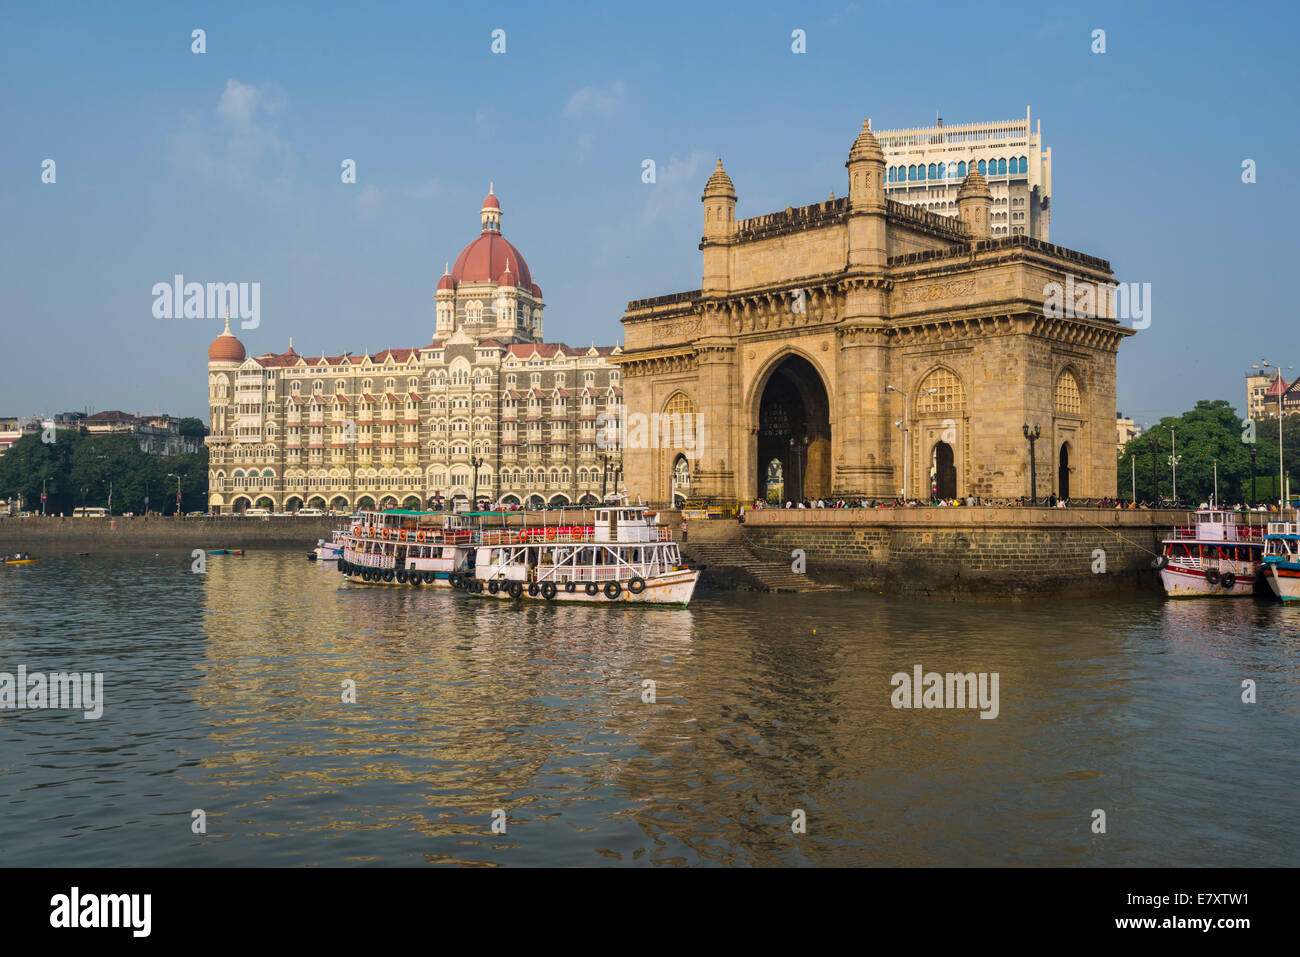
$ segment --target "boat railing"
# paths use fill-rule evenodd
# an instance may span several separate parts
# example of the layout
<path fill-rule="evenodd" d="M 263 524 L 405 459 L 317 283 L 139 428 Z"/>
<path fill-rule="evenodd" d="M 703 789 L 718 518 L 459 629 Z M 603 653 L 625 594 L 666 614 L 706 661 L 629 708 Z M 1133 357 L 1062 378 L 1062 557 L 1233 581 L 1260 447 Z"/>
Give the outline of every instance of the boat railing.
<path fill-rule="evenodd" d="M 1293 535 L 1300 534 L 1300 523 L 1294 522 L 1269 522 L 1267 526 L 1267 534 L 1272 535 Z"/>

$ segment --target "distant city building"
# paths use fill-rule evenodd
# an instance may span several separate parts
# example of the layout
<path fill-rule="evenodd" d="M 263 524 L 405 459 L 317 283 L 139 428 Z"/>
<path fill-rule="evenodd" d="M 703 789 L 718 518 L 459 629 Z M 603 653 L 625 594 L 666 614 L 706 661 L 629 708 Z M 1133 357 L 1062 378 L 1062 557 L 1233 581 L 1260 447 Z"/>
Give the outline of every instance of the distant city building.
<path fill-rule="evenodd" d="M 991 236 L 1022 235 L 1049 242 L 1051 186 L 1051 149 L 1042 147 L 1041 126 L 1032 128 L 1028 106 L 1024 119 L 945 126 L 940 118 L 935 126 L 881 131 L 875 134 L 886 161 L 885 197 L 955 219 L 958 215 L 958 193 L 970 168 L 975 168 L 986 178 L 991 195 L 990 232 Z"/>
<path fill-rule="evenodd" d="M 1121 413 L 1117 412 L 1116 416 L 1117 436 L 1117 454 L 1122 455 L 1126 444 L 1132 439 L 1142 435 L 1142 428 L 1136 425 L 1131 418 L 1124 417 Z"/>
<path fill-rule="evenodd" d="M 17 417 L 0 417 L 0 455 L 4 454 L 8 449 L 12 445 L 22 437 L 23 433 L 22 421 Z"/>
<path fill-rule="evenodd" d="M 1300 377 L 1288 384 L 1278 370 L 1267 371 L 1253 370 L 1246 373 L 1247 389 L 1247 417 L 1253 419 L 1278 416 L 1279 407 L 1279 393 L 1282 397 L 1281 407 L 1284 415 L 1300 413 Z"/>
<path fill-rule="evenodd" d="M 214 512 L 240 511 L 265 500 L 274 508 L 292 511 L 304 506 L 341 510 L 389 506 L 428 507 L 477 496 L 509 504 L 554 505 L 598 502 L 603 493 L 615 491 L 618 449 L 598 449 L 597 424 L 602 434 L 617 432 L 622 406 L 620 371 L 609 362 L 619 347 L 576 348 L 542 341 L 543 297 L 521 253 L 501 235 L 501 207 L 491 188 L 480 212 L 482 230 L 436 283 L 433 341 L 418 348 L 385 349 L 373 354 L 306 357 L 293 350 L 250 357 L 228 326 L 209 348 L 210 455 L 209 506 Z"/>
<path fill-rule="evenodd" d="M 111 410 L 84 417 L 80 423 L 83 431 L 92 435 L 123 433 L 133 435 L 143 453 L 169 457 L 187 453 L 197 453 L 203 448 L 203 437 L 181 435 L 179 431 L 179 419 L 165 414 L 154 416 L 138 416 L 116 410 Z"/>

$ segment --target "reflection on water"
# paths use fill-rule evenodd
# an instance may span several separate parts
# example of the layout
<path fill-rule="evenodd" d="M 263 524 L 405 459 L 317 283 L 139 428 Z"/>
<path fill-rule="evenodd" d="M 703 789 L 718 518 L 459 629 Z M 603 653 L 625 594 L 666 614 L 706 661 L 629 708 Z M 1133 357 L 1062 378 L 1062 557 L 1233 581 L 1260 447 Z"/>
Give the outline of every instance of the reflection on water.
<path fill-rule="evenodd" d="M 700 593 L 690 609 L 500 603 L 442 590 L 352 587 L 295 551 L 209 557 L 205 576 L 191 573 L 188 551 L 100 556 L 50 555 L 39 567 L 0 571 L 0 669 L 104 671 L 106 707 L 99 722 L 51 711 L 0 711 L 0 864 L 155 865 L 382 863 L 748 865 L 803 864 L 1284 864 L 1296 859 L 1299 609 L 1241 601 L 1166 602 L 1154 597 L 1017 605 L 903 602 L 873 594 L 767 595 Z M 975 710 L 894 710 L 889 676 L 919 664 L 927 671 L 999 672 L 1000 717 L 982 721 Z M 1091 833 L 1092 809 L 1106 809 L 1108 834 Z M 207 812 L 207 834 L 190 833 L 191 810 Z M 1257 682 L 1259 703 L 1242 704 L 1241 681 Z M 791 833 L 793 810 L 807 812 L 807 834 Z M 506 834 L 491 832 L 494 810 L 507 812 Z M 655 703 L 642 702 L 644 680 L 654 681 Z M 356 703 L 342 702 L 345 681 L 355 682 Z"/>

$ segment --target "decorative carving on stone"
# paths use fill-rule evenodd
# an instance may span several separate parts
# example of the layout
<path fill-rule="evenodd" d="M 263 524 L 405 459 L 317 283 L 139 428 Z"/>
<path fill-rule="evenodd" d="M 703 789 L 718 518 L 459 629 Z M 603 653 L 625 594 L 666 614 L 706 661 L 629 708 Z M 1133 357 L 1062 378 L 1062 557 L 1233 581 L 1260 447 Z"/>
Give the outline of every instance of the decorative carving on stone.
<path fill-rule="evenodd" d="M 903 303 L 926 302 L 950 298 L 961 298 L 973 295 L 977 282 L 971 278 L 943 282 L 921 283 L 910 283 L 902 288 L 902 299 Z"/>

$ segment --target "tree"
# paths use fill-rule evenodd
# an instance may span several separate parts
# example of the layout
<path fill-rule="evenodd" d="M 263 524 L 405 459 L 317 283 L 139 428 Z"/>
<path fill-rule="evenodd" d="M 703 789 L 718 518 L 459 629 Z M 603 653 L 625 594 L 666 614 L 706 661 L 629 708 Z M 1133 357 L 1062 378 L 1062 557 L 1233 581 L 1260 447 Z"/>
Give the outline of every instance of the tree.
<path fill-rule="evenodd" d="M 179 421 L 178 427 L 179 433 L 183 436 L 203 437 L 208 434 L 208 430 L 199 418 L 191 417 L 182 417 Z"/>
<path fill-rule="evenodd" d="M 1169 457 L 1177 448 L 1177 489 L 1179 499 L 1193 504 L 1210 500 L 1214 493 L 1215 460 L 1217 464 L 1219 497 L 1222 503 L 1231 504 L 1238 500 L 1243 478 L 1248 484 L 1250 475 L 1249 444 L 1244 440 L 1248 434 L 1243 423 L 1227 400 L 1199 400 L 1193 409 L 1176 417 L 1167 417 L 1127 443 L 1118 461 L 1118 489 L 1130 490 L 1135 463 L 1138 501 L 1154 501 L 1150 438 L 1157 437 L 1161 443 L 1157 459 L 1161 499 L 1170 499 L 1173 491 L 1173 477 Z"/>

